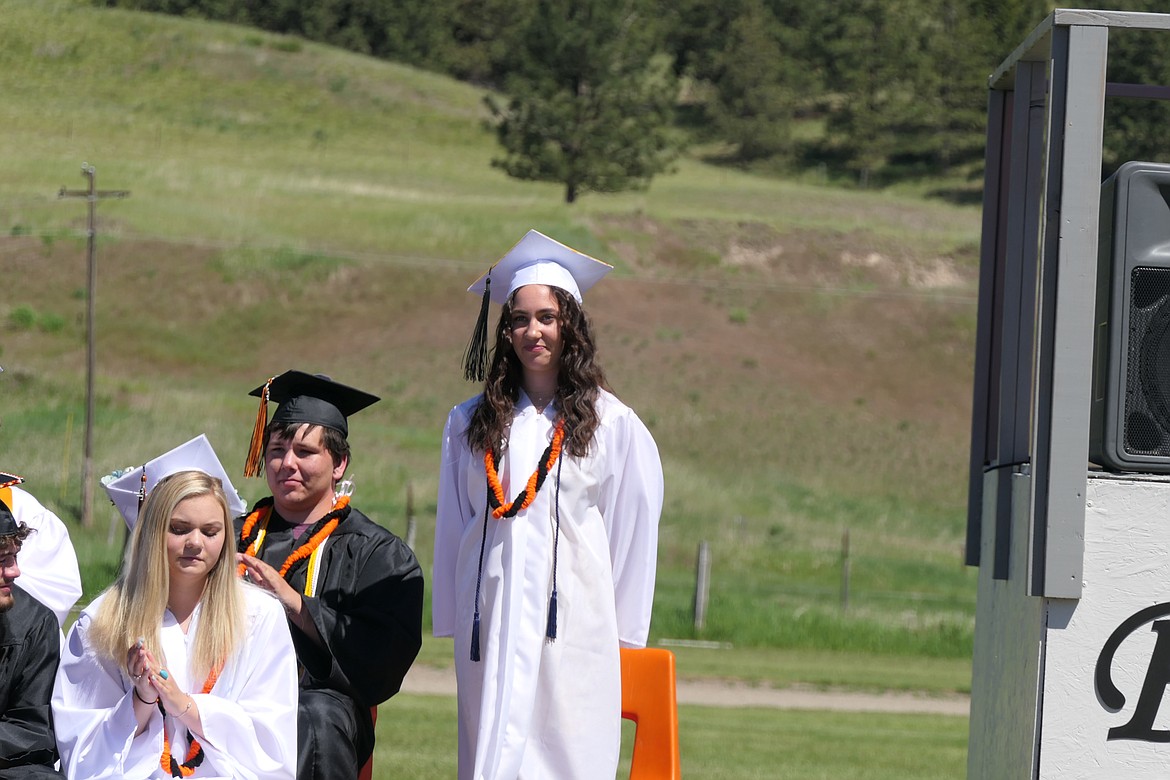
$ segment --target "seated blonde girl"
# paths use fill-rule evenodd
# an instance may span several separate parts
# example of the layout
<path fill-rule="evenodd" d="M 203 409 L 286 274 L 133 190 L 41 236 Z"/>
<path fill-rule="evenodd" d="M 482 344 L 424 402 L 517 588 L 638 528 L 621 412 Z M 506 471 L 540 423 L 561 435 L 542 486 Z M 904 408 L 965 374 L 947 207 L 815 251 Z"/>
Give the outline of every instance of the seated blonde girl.
<path fill-rule="evenodd" d="M 97 778 L 223 778 L 276 780 L 295 777 L 297 735 L 297 670 L 287 623 L 276 599 L 236 578 L 229 505 L 221 480 L 198 470 L 183 470 L 161 479 L 144 500 L 117 581 L 86 608 L 67 636 L 52 702 L 63 769 L 74 780 Z"/>

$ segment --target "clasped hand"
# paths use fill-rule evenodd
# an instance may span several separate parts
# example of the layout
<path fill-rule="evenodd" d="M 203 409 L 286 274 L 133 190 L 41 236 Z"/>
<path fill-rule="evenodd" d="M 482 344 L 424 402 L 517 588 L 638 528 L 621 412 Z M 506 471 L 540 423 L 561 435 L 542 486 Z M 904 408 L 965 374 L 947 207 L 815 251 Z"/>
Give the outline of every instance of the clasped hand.
<path fill-rule="evenodd" d="M 139 700 L 148 704 L 153 704 L 161 700 L 163 706 L 168 713 L 180 715 L 187 709 L 191 697 L 179 688 L 175 681 L 158 662 L 149 649 L 145 647 L 144 640 L 140 638 L 136 644 L 129 649 L 127 659 L 127 668 Z"/>

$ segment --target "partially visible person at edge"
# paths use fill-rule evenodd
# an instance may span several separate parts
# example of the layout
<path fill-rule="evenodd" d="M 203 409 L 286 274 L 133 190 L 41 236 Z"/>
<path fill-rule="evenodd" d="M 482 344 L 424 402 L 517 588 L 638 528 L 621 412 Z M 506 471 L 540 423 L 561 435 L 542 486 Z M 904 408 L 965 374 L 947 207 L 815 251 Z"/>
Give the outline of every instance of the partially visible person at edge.
<path fill-rule="evenodd" d="M 19 524 L 23 523 L 34 531 L 22 548 L 20 557 L 22 566 L 28 571 L 20 583 L 23 589 L 51 610 L 56 616 L 59 629 L 64 626 L 67 616 L 82 594 L 81 578 L 75 551 L 65 524 L 28 492 L 17 486 L 23 482 L 23 478 L 0 472 L 0 501 L 8 507 Z"/>
<path fill-rule="evenodd" d="M 5 503 L 0 502 L 0 777 L 21 780 L 36 778 L 60 778 L 61 774 L 54 768 L 58 757 L 50 705 L 54 679 L 60 652 L 60 630 L 53 613 L 14 582 L 21 574 L 18 558 L 24 542 L 36 533 L 26 524 L 18 522 Z"/>
<path fill-rule="evenodd" d="M 52 702 L 63 769 L 72 780 L 107 778 L 138 780 L 191 776 L 230 780 L 292 780 L 296 761 L 296 660 L 282 608 L 269 594 L 238 579 L 231 533 L 232 504 L 239 501 L 211 447 L 202 436 L 109 483 L 105 487 L 132 529 L 121 571 L 114 583 L 85 609 L 68 634 Z"/>
<path fill-rule="evenodd" d="M 423 574 L 414 554 L 402 540 L 358 511 L 339 485 L 350 461 L 347 418 L 380 399 L 320 376 L 289 370 L 251 391 L 261 398 L 245 475 L 258 475 L 262 464 L 272 496 L 259 501 L 247 516 L 236 521 L 236 537 L 241 569 L 249 580 L 275 594 L 285 608 L 302 670 L 300 681 L 298 780 L 353 779 L 370 756 L 375 742 L 371 709 L 396 693 L 421 646 Z M 267 423 L 267 402 L 279 404 Z"/>
<path fill-rule="evenodd" d="M 83 592 L 77 558 L 65 524 L 28 492 L 16 486 L 24 482 L 23 478 L 12 474 L 0 473 L 0 500 L 10 511 L 18 524 L 23 523 L 34 531 L 21 550 L 21 562 L 26 572 L 21 584 L 22 589 L 53 611 L 61 628 L 69 613 Z"/>
<path fill-rule="evenodd" d="M 596 360 L 590 322 L 581 306 L 581 294 L 612 268 L 532 230 L 468 291 L 484 293 L 481 314 L 464 369 L 469 379 L 484 379 L 488 298 L 503 305 L 482 393 L 452 409 L 442 439 L 433 580 L 433 624 L 435 636 L 454 636 L 458 688 L 459 778 L 613 778 L 619 759 L 621 686 L 619 646 L 644 647 L 649 629 L 656 569 L 657 532 L 663 497 L 662 471 L 655 442 L 636 414 L 613 395 Z"/>

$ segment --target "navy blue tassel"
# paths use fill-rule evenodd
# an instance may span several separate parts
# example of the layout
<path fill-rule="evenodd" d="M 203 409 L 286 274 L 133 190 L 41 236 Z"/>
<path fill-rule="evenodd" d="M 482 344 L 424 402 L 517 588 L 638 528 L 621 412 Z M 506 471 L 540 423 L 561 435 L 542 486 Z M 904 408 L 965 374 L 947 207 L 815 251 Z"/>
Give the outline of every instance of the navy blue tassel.
<path fill-rule="evenodd" d="M 557 611 L 557 595 L 555 589 L 550 596 L 546 632 L 546 637 L 551 640 L 556 640 Z"/>
<path fill-rule="evenodd" d="M 473 624 L 471 640 L 470 659 L 473 662 L 480 662 L 480 617 L 478 613 L 473 617 Z"/>

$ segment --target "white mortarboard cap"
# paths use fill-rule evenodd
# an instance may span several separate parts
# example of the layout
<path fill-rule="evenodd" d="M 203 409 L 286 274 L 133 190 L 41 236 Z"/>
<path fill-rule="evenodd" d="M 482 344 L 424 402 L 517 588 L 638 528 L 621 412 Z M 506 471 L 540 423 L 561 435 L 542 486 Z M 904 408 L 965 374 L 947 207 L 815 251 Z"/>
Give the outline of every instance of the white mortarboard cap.
<path fill-rule="evenodd" d="M 535 230 L 530 231 L 487 272 L 468 288 L 469 292 L 482 295 L 491 276 L 491 301 L 502 305 L 511 293 L 520 287 L 531 284 L 540 284 L 558 287 L 571 293 L 578 302 L 582 302 L 582 294 L 613 269 L 613 266 L 577 251 Z"/>
<path fill-rule="evenodd" d="M 480 311 L 463 360 L 464 377 L 470 381 L 482 382 L 486 376 L 487 353 L 487 323 L 489 300 L 502 305 L 515 290 L 526 285 L 541 284 L 561 288 L 573 296 L 578 303 L 582 303 L 582 295 L 614 267 L 575 250 L 535 230 L 529 230 L 527 234 L 493 266 L 469 287 L 467 291 L 482 295 Z"/>
<path fill-rule="evenodd" d="M 205 435 L 201 434 L 193 439 L 146 463 L 144 467 L 129 468 L 108 482 L 103 478 L 104 486 L 110 498 L 124 518 L 128 527 L 133 527 L 137 520 L 139 507 L 139 493 L 142 487 L 142 477 L 144 469 L 146 474 L 145 491 L 146 495 L 164 478 L 181 471 L 198 470 L 220 480 L 228 501 L 229 511 L 233 518 L 246 512 L 246 504 L 239 496 Z"/>

